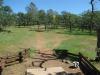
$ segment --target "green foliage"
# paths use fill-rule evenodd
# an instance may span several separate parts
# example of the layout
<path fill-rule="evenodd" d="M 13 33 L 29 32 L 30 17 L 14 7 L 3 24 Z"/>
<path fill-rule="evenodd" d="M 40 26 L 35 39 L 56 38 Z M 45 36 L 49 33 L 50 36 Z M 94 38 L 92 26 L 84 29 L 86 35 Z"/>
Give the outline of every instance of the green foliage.
<path fill-rule="evenodd" d="M 22 25 L 21 26 L 25 25 L 25 14 L 24 14 L 20 12 L 17 14 L 17 20 L 18 26 Z"/>
<path fill-rule="evenodd" d="M 38 13 L 39 24 L 45 24 L 46 20 L 46 14 L 44 10 L 39 10 Z"/>
<path fill-rule="evenodd" d="M 0 31 L 2 31 L 4 27 L 5 28 L 7 26 L 11 25 L 13 20 L 12 19 L 12 9 L 8 6 L 4 6 L 3 4 L 3 0 L 0 0 Z"/>
<path fill-rule="evenodd" d="M 91 11 L 87 11 L 83 13 L 80 15 L 76 15 L 66 11 L 61 11 L 63 12 L 59 14 L 59 13 L 51 9 L 50 9 L 46 11 L 42 10 L 38 10 L 37 6 L 32 2 L 26 7 L 26 9 L 27 13 L 20 12 L 16 14 L 13 13 L 11 8 L 8 6 L 4 6 L 3 4 L 3 0 L 0 0 L 0 30 L 1 30 L 6 27 L 11 25 L 24 26 L 38 25 L 38 29 L 41 25 L 44 25 L 45 27 L 45 29 L 53 28 L 57 28 L 62 27 L 67 29 L 68 27 L 71 33 L 75 28 L 76 28 L 80 30 L 81 29 L 82 31 L 87 30 L 91 31 L 94 30 L 95 30 L 96 26 L 98 26 L 100 23 L 100 11 L 95 11 L 94 14 L 93 20 L 91 22 L 91 17 L 93 14 L 92 15 Z"/>
<path fill-rule="evenodd" d="M 30 48 L 29 53 L 29 55 L 31 58 L 34 57 L 36 50 L 34 48 Z"/>
<path fill-rule="evenodd" d="M 29 16 L 35 17 L 37 14 L 37 7 L 36 6 L 32 1 L 27 8 L 26 6 L 27 13 L 31 15 Z"/>
<path fill-rule="evenodd" d="M 34 25 L 37 20 L 38 22 L 38 11 L 36 6 L 32 1 L 27 8 L 26 6 L 27 14 L 26 12 L 27 18 L 26 16 L 27 22 L 28 24 L 26 25 Z"/>
<path fill-rule="evenodd" d="M 48 9 L 50 10 L 47 10 L 47 16 L 46 17 L 48 25 L 49 24 L 53 24 L 54 20 L 54 15 L 55 15 L 53 10 L 52 9 Z"/>
<path fill-rule="evenodd" d="M 96 28 L 100 23 L 100 11 L 95 11 L 94 13 L 93 19 L 91 21 L 91 17 L 93 14 L 90 12 L 92 11 L 87 11 L 82 14 L 82 18 L 81 23 L 82 21 L 82 26 L 84 29 L 88 29 L 89 30 L 91 26 L 92 30 L 96 29 Z"/>

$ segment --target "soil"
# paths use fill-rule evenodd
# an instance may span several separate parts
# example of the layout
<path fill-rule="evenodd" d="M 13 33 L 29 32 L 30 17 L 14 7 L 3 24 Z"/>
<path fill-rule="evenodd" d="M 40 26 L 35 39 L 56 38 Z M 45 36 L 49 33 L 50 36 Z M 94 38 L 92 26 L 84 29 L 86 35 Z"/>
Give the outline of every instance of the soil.
<path fill-rule="evenodd" d="M 51 41 L 53 45 L 53 47 L 51 48 L 47 48 L 46 45 L 46 41 L 43 35 L 43 32 L 37 32 L 36 36 L 36 40 L 34 41 L 36 41 L 34 45 L 32 42 L 34 42 L 30 40 L 31 44 L 32 45 L 30 46 L 35 45 L 35 47 L 39 52 L 39 54 L 36 54 L 34 58 L 29 58 L 25 59 L 25 61 L 23 63 L 17 64 L 10 66 L 9 66 L 5 68 L 4 69 L 2 75 L 25 75 L 26 70 L 29 68 L 36 68 L 32 66 L 32 62 L 39 61 L 40 61 L 40 62 L 45 60 L 49 60 L 50 61 L 46 61 L 43 65 L 43 67 L 55 67 L 59 66 L 64 68 L 66 70 L 64 71 L 69 71 L 73 72 L 73 70 L 70 70 L 68 67 L 72 64 L 67 64 L 60 62 L 62 61 L 56 60 L 52 60 L 50 59 L 54 59 L 56 58 L 52 56 L 53 51 L 51 50 L 55 48 L 60 44 L 61 44 L 61 42 L 65 39 L 58 35 L 58 34 L 53 37 Z M 76 72 L 79 72 L 80 71 L 79 67 Z M 27 46 L 25 42 L 26 48 L 28 46 L 29 48 L 29 42 L 28 45 Z M 75 73 L 75 70 L 74 71 Z"/>
<path fill-rule="evenodd" d="M 61 43 L 64 39 L 65 38 L 61 37 L 62 36 L 58 34 L 54 34 L 51 40 L 49 41 L 53 44 L 52 47 L 49 48 L 47 47 L 46 46 L 47 43 L 43 35 L 44 35 L 43 32 L 38 32 L 36 35 L 36 44 L 35 45 L 36 49 L 43 53 L 48 53 L 46 54 L 51 53 L 52 53 L 52 50 L 61 44 Z"/>

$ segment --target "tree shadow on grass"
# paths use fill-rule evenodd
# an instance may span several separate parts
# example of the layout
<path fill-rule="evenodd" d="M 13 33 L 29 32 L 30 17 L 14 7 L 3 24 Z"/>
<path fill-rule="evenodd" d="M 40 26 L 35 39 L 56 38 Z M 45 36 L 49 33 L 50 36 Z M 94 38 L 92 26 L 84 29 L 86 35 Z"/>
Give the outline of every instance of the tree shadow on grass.
<path fill-rule="evenodd" d="M 45 30 L 28 30 L 30 31 L 41 32 L 45 32 Z"/>
<path fill-rule="evenodd" d="M 92 32 L 91 34 L 88 32 L 76 31 L 71 32 L 69 31 L 61 31 L 63 32 L 60 31 L 55 33 L 59 34 L 63 34 L 74 35 L 85 35 L 96 36 L 96 32 Z"/>
<path fill-rule="evenodd" d="M 0 32 L 12 33 L 11 30 L 1 30 Z"/>
<path fill-rule="evenodd" d="M 53 49 L 54 53 L 57 58 L 62 60 L 62 61 L 67 59 L 73 61 L 78 61 L 78 57 L 79 58 L 77 54 L 72 53 L 68 52 L 70 50 L 62 49 Z"/>

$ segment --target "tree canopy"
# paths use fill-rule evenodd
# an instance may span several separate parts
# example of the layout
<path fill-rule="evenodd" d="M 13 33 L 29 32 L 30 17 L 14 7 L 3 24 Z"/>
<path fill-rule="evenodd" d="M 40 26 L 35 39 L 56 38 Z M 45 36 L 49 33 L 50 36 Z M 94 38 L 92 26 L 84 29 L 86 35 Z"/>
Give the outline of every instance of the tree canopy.
<path fill-rule="evenodd" d="M 61 11 L 63 12 L 59 13 L 56 11 L 52 9 L 49 9 L 46 11 L 42 9 L 38 10 L 37 6 L 32 2 L 25 8 L 27 12 L 26 13 L 20 12 L 19 12 L 15 14 L 11 8 L 10 6 L 7 6 L 3 4 L 3 0 L 0 0 L 0 17 L 1 15 L 0 20 L 0 30 L 6 27 L 7 26 L 15 25 L 16 26 L 30 26 L 37 25 L 39 26 L 44 25 L 46 29 L 49 28 L 57 28 L 62 27 L 66 29 L 69 29 L 71 31 L 76 28 L 80 30 L 81 29 L 82 31 L 87 30 L 91 31 L 90 32 L 95 29 L 96 24 L 97 25 L 100 25 L 100 11 L 95 11 L 94 8 L 94 1 L 96 0 L 90 0 L 91 8 L 92 6 L 91 10 L 88 10 L 79 15 L 74 14 L 66 11 Z M 95 15 L 93 18 L 93 14 L 95 13 Z"/>

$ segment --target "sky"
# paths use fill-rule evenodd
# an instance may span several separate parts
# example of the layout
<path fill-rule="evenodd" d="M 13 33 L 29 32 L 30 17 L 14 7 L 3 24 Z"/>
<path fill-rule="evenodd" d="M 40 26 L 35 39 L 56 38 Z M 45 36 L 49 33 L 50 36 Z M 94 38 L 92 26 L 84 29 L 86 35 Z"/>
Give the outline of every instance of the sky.
<path fill-rule="evenodd" d="M 89 0 L 4 0 L 4 5 L 8 5 L 14 10 L 12 11 L 16 13 L 19 12 L 24 12 L 25 13 L 26 12 L 25 8 L 29 5 L 30 2 L 34 2 L 38 9 L 38 10 L 42 9 L 46 11 L 46 10 L 51 9 L 52 9 L 60 13 L 61 11 L 65 11 L 70 12 L 76 14 L 80 14 L 85 11 L 90 9 L 91 11 L 91 7 L 89 3 L 91 1 Z M 100 2 L 96 2 L 95 8 L 96 10 L 100 10 Z"/>

